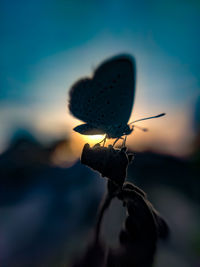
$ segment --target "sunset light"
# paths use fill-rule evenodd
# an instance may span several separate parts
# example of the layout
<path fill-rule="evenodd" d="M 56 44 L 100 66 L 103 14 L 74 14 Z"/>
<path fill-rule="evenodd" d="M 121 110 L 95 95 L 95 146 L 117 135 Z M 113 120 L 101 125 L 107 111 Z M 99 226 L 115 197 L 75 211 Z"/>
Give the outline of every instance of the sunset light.
<path fill-rule="evenodd" d="M 96 144 L 96 143 L 100 142 L 104 139 L 105 135 L 82 135 L 82 137 L 84 140 L 86 142 L 92 145 Z"/>

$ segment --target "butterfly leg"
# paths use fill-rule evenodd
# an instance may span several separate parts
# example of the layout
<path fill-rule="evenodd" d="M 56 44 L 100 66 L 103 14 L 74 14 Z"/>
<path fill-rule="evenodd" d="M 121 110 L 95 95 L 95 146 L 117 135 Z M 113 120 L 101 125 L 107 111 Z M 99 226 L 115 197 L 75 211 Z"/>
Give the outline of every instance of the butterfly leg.
<path fill-rule="evenodd" d="M 107 138 L 107 134 L 105 137 L 105 138 L 98 143 L 99 144 L 103 142 L 103 148 L 104 146 Z"/>
<path fill-rule="evenodd" d="M 126 142 L 127 138 L 127 134 L 124 138 L 122 145 L 122 147 L 125 147 Z"/>
<path fill-rule="evenodd" d="M 107 137 L 105 137 L 103 141 L 103 148 L 106 142 Z"/>
<path fill-rule="evenodd" d="M 117 143 L 120 138 L 118 138 L 114 141 L 113 146 L 114 147 L 116 143 Z"/>

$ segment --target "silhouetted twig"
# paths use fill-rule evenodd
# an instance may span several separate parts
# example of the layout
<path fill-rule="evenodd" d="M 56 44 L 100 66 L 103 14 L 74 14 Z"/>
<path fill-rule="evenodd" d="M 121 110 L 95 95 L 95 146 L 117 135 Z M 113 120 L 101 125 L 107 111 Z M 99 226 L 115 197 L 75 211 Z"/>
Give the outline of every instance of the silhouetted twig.
<path fill-rule="evenodd" d="M 106 210 L 109 206 L 114 196 L 113 196 L 108 193 L 107 192 L 105 196 L 102 200 L 97 217 L 97 221 L 95 231 L 95 242 L 98 243 L 99 241 L 100 230 L 103 217 Z"/>

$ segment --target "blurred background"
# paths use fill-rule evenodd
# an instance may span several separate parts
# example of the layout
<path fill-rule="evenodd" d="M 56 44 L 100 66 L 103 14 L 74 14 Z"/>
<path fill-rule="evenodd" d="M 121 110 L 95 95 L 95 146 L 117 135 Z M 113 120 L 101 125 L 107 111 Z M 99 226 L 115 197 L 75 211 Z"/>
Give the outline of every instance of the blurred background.
<path fill-rule="evenodd" d="M 84 249 L 91 233 L 98 204 L 105 189 L 105 181 L 95 173 L 80 164 L 79 159 L 84 143 L 96 144 L 102 137 L 86 137 L 79 135 L 71 130 L 81 122 L 69 115 L 67 104 L 69 87 L 79 78 L 91 75 L 94 69 L 105 59 L 119 53 L 129 53 L 135 57 L 137 69 L 137 80 L 135 101 L 130 121 L 164 112 L 168 114 L 163 118 L 141 122 L 137 124 L 150 129 L 147 133 L 136 130 L 127 140 L 128 149 L 135 152 L 135 160 L 129 169 L 128 178 L 146 191 L 154 204 L 168 221 L 172 232 L 170 242 L 159 246 L 155 267 L 171 266 L 175 267 L 200 266 L 200 215 L 199 211 L 200 191 L 200 62 L 199 54 L 200 40 L 200 1 L 146 1 L 112 0 L 108 1 L 52 0 L 32 0 L 26 1 L 0 0 L 0 153 L 0 265 L 4 267 L 17 266 L 70 266 L 70 262 Z M 108 216 L 107 225 L 111 221 L 119 222 L 119 229 L 124 213 L 115 207 Z M 118 234 L 110 232 L 110 240 Z"/>

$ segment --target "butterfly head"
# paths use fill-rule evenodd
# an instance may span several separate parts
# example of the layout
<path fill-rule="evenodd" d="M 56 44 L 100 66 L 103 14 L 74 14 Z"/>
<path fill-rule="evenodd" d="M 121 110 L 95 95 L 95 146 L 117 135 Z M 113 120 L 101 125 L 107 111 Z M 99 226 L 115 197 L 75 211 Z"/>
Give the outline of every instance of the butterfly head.
<path fill-rule="evenodd" d="M 132 133 L 133 129 L 133 127 L 127 124 L 124 129 L 124 135 L 128 135 Z"/>

